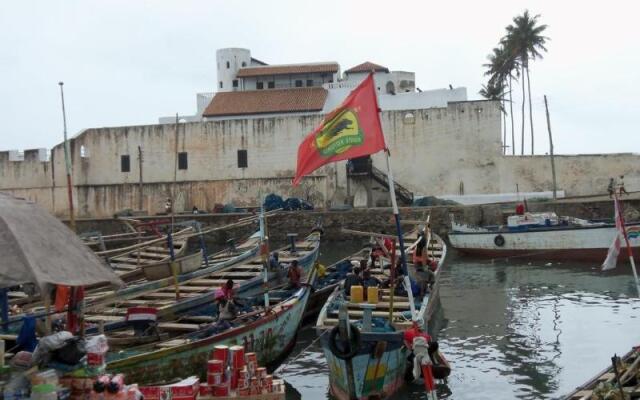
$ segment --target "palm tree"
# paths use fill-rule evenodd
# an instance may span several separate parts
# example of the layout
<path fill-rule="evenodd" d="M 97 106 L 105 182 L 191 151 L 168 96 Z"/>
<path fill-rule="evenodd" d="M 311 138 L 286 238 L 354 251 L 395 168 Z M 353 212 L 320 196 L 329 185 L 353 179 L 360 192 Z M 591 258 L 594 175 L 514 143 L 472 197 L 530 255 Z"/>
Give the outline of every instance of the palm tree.
<path fill-rule="evenodd" d="M 490 80 L 487 85 L 483 85 L 479 93 L 483 97 L 488 100 L 500 101 L 499 106 L 500 110 L 503 115 L 504 122 L 503 143 L 503 154 L 507 153 L 506 152 L 506 134 L 507 130 L 506 125 L 506 111 L 504 107 L 504 95 L 505 95 L 503 83 L 502 81 L 497 81 L 493 82 Z"/>
<path fill-rule="evenodd" d="M 515 155 L 515 148 L 514 119 L 512 95 L 512 82 L 515 77 L 516 81 L 519 75 L 517 67 L 517 59 L 512 56 L 502 44 L 501 46 L 494 48 L 492 53 L 487 58 L 489 63 L 482 65 L 488 69 L 484 74 L 490 76 L 489 84 L 496 82 L 500 82 L 503 89 L 505 85 L 508 85 L 510 116 L 511 123 L 512 155 Z M 506 101 L 503 96 L 503 103 Z M 505 123 L 505 132 L 506 130 L 506 121 Z M 505 139 L 505 147 L 506 145 L 506 137 Z M 504 103 L 503 110 L 504 112 Z"/>
<path fill-rule="evenodd" d="M 529 113 L 531 133 L 531 153 L 534 154 L 534 136 L 532 114 L 532 108 L 530 84 L 529 62 L 538 58 L 543 58 L 542 53 L 547 51 L 545 46 L 546 42 L 549 38 L 542 35 L 548 26 L 538 24 L 539 15 L 531 16 L 526 9 L 523 14 L 513 18 L 513 24 L 506 27 L 507 34 L 502 40 L 502 42 L 512 56 L 518 59 L 523 78 L 526 72 L 529 104 Z M 522 96 L 523 100 L 522 109 L 522 144 L 521 151 L 524 155 L 524 128 L 525 88 L 524 81 L 522 84 Z"/>

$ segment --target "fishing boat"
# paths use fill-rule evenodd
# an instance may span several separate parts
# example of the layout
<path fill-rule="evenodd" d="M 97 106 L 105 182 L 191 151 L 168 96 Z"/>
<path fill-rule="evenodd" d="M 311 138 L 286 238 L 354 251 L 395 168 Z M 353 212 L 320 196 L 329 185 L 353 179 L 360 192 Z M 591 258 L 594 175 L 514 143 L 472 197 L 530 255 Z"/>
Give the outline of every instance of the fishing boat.
<path fill-rule="evenodd" d="M 175 274 L 183 274 L 195 271 L 201 267 L 203 258 L 203 250 L 197 252 L 186 256 L 178 257 L 173 260 L 169 259 L 169 260 L 143 265 L 141 267 L 146 279 L 151 281 L 169 277 Z"/>
<path fill-rule="evenodd" d="M 596 400 L 615 399 L 640 398 L 640 347 L 635 347 L 622 357 L 613 356 L 610 366 L 599 373 L 584 384 L 580 386 L 564 398 L 564 400 Z"/>
<path fill-rule="evenodd" d="M 240 316 L 231 322 L 231 327 L 221 332 L 212 334 L 210 327 L 162 342 L 130 349 L 122 353 L 110 354 L 106 370 L 115 373 L 124 373 L 129 381 L 141 383 L 141 384 L 174 380 L 178 376 L 186 377 L 194 374 L 206 380 L 206 364 L 216 345 L 243 345 L 246 352 L 256 352 L 260 364 L 272 365 L 280 360 L 288 353 L 295 343 L 296 334 L 315 279 L 315 270 L 311 269 L 307 284 L 293 291 L 270 292 L 270 306 L 267 310 L 263 308 Z"/>
<path fill-rule="evenodd" d="M 116 256 L 108 257 L 107 260 L 117 274 L 126 282 L 130 282 L 145 275 L 147 279 L 161 279 L 159 278 L 150 278 L 145 271 L 147 266 L 154 271 L 159 269 L 163 265 L 168 265 L 172 261 L 171 252 L 166 242 L 162 241 L 147 246 L 120 253 Z M 187 240 L 177 236 L 172 242 L 173 250 L 173 257 L 181 259 L 185 254 L 187 250 Z M 97 252 L 96 254 L 101 255 L 106 252 Z"/>
<path fill-rule="evenodd" d="M 318 317 L 316 327 L 329 368 L 330 391 L 337 399 L 353 399 L 388 398 L 404 385 L 407 360 L 410 354 L 403 342 L 405 330 L 418 326 L 426 332 L 430 319 L 434 314 L 439 301 L 439 280 L 446 256 L 446 244 L 437 234 L 427 233 L 427 259 L 434 261 L 434 280 L 428 291 L 414 298 L 409 287 L 403 294 L 395 293 L 394 287 L 379 289 L 379 297 L 364 303 L 354 295 L 353 289 L 350 297 L 341 287 L 337 286 L 327 300 Z M 395 265 L 395 259 L 399 252 L 396 247 L 396 252 L 390 252 L 390 258 L 380 257 L 377 264 L 371 268 L 372 274 L 381 281 L 393 281 L 391 265 Z M 405 253 L 410 253 L 417 245 L 420 238 L 417 229 L 405 235 L 406 245 Z M 412 262 L 408 267 L 409 276 L 415 275 L 416 267 Z M 348 340 L 340 338 L 347 336 Z"/>
<path fill-rule="evenodd" d="M 509 216 L 506 225 L 496 226 L 472 227 L 451 221 L 452 228 L 448 236 L 451 245 L 462 253 L 488 257 L 522 257 L 560 260 L 603 261 L 607 255 L 607 251 L 616 235 L 617 231 L 614 222 L 595 221 L 559 216 L 551 212 L 527 214 Z M 640 256 L 640 221 L 625 223 L 630 245 L 636 257 Z M 622 250 L 620 260 L 626 259 Z M 626 248 L 626 244 L 623 240 L 621 248 Z"/>
<path fill-rule="evenodd" d="M 97 325 L 87 330 L 93 333 L 99 329 L 111 330 L 125 327 L 128 308 L 143 306 L 155 309 L 159 320 L 170 319 L 196 311 L 200 308 L 209 306 L 213 304 L 216 289 L 222 287 L 229 279 L 233 280 L 235 293 L 245 296 L 252 296 L 265 290 L 264 285 L 264 262 L 261 256 L 254 256 L 246 261 L 213 271 L 205 269 L 182 275 L 182 280 L 172 284 L 172 278 L 166 278 L 162 287 L 143 291 L 133 289 L 127 292 L 121 292 L 116 296 L 111 295 L 101 298 L 94 298 L 92 304 L 88 306 L 85 315 L 85 322 Z M 314 231 L 302 240 L 297 242 L 292 241 L 290 246 L 279 249 L 281 263 L 286 264 L 296 260 L 305 273 L 311 270 L 317 258 L 320 244 L 320 232 Z M 284 279 L 284 270 L 280 269 L 268 272 L 267 280 L 270 285 L 280 285 Z"/>
<path fill-rule="evenodd" d="M 99 310 L 103 306 L 116 304 L 120 301 L 124 301 L 128 299 L 134 303 L 142 303 L 135 300 L 144 294 L 156 292 L 169 287 L 173 288 L 175 284 L 204 277 L 226 268 L 253 258 L 259 253 L 260 233 L 255 233 L 240 244 L 232 246 L 208 256 L 206 260 L 202 260 L 202 267 L 196 271 L 153 281 L 143 279 L 135 282 L 135 284 L 115 291 L 102 287 L 96 287 L 88 291 L 85 297 L 86 306 L 91 310 Z M 39 318 L 46 314 L 46 307 L 36 296 L 30 296 L 31 303 L 22 302 L 18 304 L 20 308 L 20 313 L 16 313 L 10 316 L 8 332 L 19 332 L 21 325 L 21 321 L 27 313 Z M 103 321 L 108 326 L 110 320 Z"/>

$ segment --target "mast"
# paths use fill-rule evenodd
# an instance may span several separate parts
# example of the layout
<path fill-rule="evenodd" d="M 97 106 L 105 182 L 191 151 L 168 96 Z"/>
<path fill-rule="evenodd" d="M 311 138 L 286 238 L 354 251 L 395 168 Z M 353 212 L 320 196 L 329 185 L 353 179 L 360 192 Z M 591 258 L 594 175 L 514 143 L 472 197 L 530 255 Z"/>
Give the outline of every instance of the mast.
<path fill-rule="evenodd" d="M 390 152 L 388 148 L 385 149 L 385 154 L 387 170 L 387 177 L 391 201 L 400 251 L 400 257 L 404 279 L 405 288 L 407 292 L 411 309 L 412 319 L 415 315 L 415 306 L 409 278 L 408 275 L 407 262 L 405 252 L 403 235 L 398 207 L 395 192 L 395 187 L 391 165 Z M 375 94 L 375 105 L 378 112 L 378 116 L 381 128 L 384 136 L 380 115 L 381 113 L 381 108 L 379 107 L 378 94 L 376 89 Z M 372 71 L 370 75 L 374 76 L 374 71 Z M 395 269 L 395 264 L 391 266 Z M 393 250 L 395 253 L 395 246 Z"/>
<path fill-rule="evenodd" d="M 68 198 L 70 218 L 70 228 L 75 232 L 76 228 L 73 201 L 73 196 L 72 175 L 71 177 L 72 169 L 70 154 L 69 143 L 67 137 L 67 131 L 66 114 L 64 97 L 63 86 L 64 84 L 61 80 L 59 83 L 60 88 L 62 108 L 63 120 L 64 148 L 65 163 L 66 167 L 67 185 Z"/>

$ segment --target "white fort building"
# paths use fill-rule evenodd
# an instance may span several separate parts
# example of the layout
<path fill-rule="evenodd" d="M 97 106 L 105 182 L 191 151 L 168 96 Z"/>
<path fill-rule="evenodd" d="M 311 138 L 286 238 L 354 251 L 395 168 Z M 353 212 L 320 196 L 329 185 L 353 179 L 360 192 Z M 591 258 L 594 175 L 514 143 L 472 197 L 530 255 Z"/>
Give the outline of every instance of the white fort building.
<path fill-rule="evenodd" d="M 349 204 L 357 206 L 385 206 L 388 201 L 383 173 L 385 165 L 382 154 L 353 161 L 347 171 L 346 162 L 325 166 L 304 179 L 298 187 L 292 187 L 291 181 L 295 171 L 297 149 L 304 136 L 321 122 L 323 115 L 334 108 L 373 70 L 378 91 L 382 122 L 387 144 L 391 152 L 399 200 L 406 205 L 419 195 L 456 196 L 460 199 L 516 192 L 543 192 L 553 189 L 548 156 L 504 156 L 501 135 L 501 112 L 497 101 L 467 100 L 466 88 L 418 89 L 414 72 L 396 71 L 369 61 L 342 71 L 337 62 L 319 62 L 299 64 L 268 64 L 252 57 L 248 49 L 228 48 L 216 52 L 217 79 L 210 84 L 217 92 L 197 94 L 197 112 L 175 124 L 175 117 L 160 118 L 159 124 L 85 129 L 70 140 L 76 210 L 80 217 L 107 217 L 122 209 L 143 209 L 151 213 L 161 212 L 175 180 L 177 192 L 174 207 L 177 211 L 189 211 L 193 206 L 210 211 L 216 204 L 257 205 L 261 197 L 269 193 L 306 198 L 319 207 Z M 68 214 L 63 144 L 52 148 L 50 159 L 44 149 L 0 151 L 0 189 L 34 200 L 61 216 Z M 557 186 L 565 195 L 585 195 L 605 192 L 609 176 L 625 175 L 626 190 L 640 190 L 640 156 L 632 154 L 598 154 L 571 156 L 556 155 Z"/>

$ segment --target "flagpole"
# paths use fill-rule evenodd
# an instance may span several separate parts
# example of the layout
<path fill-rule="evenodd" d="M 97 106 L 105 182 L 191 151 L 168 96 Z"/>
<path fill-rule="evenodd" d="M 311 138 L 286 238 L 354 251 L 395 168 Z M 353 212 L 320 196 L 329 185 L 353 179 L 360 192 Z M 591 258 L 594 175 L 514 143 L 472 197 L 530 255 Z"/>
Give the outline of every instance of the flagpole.
<path fill-rule="evenodd" d="M 415 310 L 415 306 L 410 281 L 408 275 L 407 263 L 400 217 L 395 192 L 395 188 L 392 169 L 391 167 L 390 152 L 388 148 L 384 149 L 386 161 L 387 171 L 387 178 L 394 217 L 400 250 L 400 257 L 405 287 L 408 295 L 412 318 L 416 315 Z M 384 137 L 384 130 L 380 119 L 381 109 L 379 106 L 378 94 L 374 87 L 375 93 L 375 100 L 381 129 Z M 375 73 L 371 72 L 372 80 Z M 397 266 L 393 265 L 390 267 L 394 268 Z M 393 250 L 395 253 L 395 248 Z"/>
<path fill-rule="evenodd" d="M 622 231 L 626 246 L 629 259 L 634 277 L 637 291 L 639 298 L 640 296 L 640 283 L 636 269 L 632 248 L 629 242 L 628 238 L 624 219 L 623 215 L 623 205 L 621 201 L 618 208 L 618 212 L 621 223 Z M 614 192 L 614 201 L 618 202 L 617 194 Z"/>

